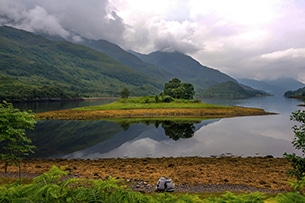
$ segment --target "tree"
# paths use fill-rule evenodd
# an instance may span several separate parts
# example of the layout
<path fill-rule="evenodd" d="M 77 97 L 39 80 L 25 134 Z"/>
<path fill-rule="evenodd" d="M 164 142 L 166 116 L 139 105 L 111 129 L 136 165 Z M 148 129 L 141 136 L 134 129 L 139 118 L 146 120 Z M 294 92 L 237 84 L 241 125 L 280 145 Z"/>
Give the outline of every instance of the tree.
<path fill-rule="evenodd" d="M 182 93 L 184 93 L 183 98 L 188 99 L 193 99 L 194 94 L 195 96 L 194 86 L 192 84 L 188 83 L 183 83 L 184 92 Z"/>
<path fill-rule="evenodd" d="M 293 154 L 289 154 L 285 153 L 284 156 L 290 162 L 291 162 L 292 167 L 293 168 L 288 170 L 288 175 L 295 177 L 298 181 L 302 181 L 302 180 L 305 176 L 305 160 L 304 156 L 305 152 L 305 111 L 297 110 L 299 111 L 292 112 L 290 119 L 294 121 L 298 122 L 298 124 L 296 124 L 292 127 L 294 134 L 294 138 L 292 142 L 292 143 L 295 148 L 295 149 L 300 150 L 302 151 L 303 157 L 297 156 L 294 152 Z"/>
<path fill-rule="evenodd" d="M 12 163 L 18 166 L 19 172 L 19 177 L 21 180 L 21 168 L 20 164 L 22 160 L 26 155 L 27 157 L 31 151 L 32 154 L 35 147 L 32 143 L 31 139 L 26 136 L 26 129 L 33 129 L 36 123 L 34 115 L 29 111 L 21 111 L 18 109 L 13 107 L 13 104 L 3 101 L 3 103 L 0 103 L 0 157 L 5 163 L 4 169 L 6 174 L 8 165 Z"/>
<path fill-rule="evenodd" d="M 126 99 L 130 96 L 130 92 L 128 88 L 123 88 L 120 93 L 121 97 L 122 98 Z"/>
<path fill-rule="evenodd" d="M 194 88 L 192 84 L 188 83 L 182 83 L 179 79 L 175 78 L 173 79 L 167 83 L 165 83 L 164 92 L 163 90 L 164 95 L 166 95 L 170 96 L 174 98 L 180 99 L 184 99 L 191 100 L 195 94 Z"/>

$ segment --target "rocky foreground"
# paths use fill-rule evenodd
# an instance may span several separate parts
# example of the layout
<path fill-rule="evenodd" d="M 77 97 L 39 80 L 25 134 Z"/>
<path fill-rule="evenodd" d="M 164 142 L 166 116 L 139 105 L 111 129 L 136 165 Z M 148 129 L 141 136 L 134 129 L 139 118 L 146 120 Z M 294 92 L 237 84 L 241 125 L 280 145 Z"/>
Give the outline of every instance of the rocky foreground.
<path fill-rule="evenodd" d="M 288 178 L 285 171 L 290 167 L 290 163 L 284 158 L 258 157 L 251 157 L 247 158 L 235 157 L 204 158 L 200 157 L 180 157 L 178 158 L 128 158 L 89 160 L 76 160 L 56 159 L 52 160 L 46 159 L 36 159 L 24 160 L 22 164 L 23 177 L 34 177 L 48 171 L 53 165 L 65 167 L 71 177 L 77 177 L 99 179 L 106 179 L 110 176 L 122 179 L 134 190 L 145 192 L 152 192 L 159 178 L 162 176 L 171 177 L 176 186 L 176 191 L 187 192 L 213 192 L 236 191 L 247 191 L 251 192 L 256 191 L 267 192 L 269 193 L 286 191 L 291 189 L 287 182 Z M 17 177 L 17 167 L 9 166 L 9 174 L 0 173 L 0 177 L 7 177 L 12 178 Z M 5 165 L 1 161 L 0 164 Z"/>

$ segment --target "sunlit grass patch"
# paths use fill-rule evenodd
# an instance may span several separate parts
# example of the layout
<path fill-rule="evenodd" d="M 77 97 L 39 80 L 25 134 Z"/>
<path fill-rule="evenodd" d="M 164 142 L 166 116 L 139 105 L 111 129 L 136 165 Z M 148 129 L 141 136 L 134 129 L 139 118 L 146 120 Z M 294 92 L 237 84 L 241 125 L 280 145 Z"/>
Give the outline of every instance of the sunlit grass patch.
<path fill-rule="evenodd" d="M 160 101 L 158 102 L 152 99 L 152 97 L 140 97 L 138 98 L 120 99 L 112 103 L 98 106 L 90 106 L 86 107 L 76 108 L 78 110 L 104 110 L 137 109 L 157 109 L 162 108 L 160 109 L 167 108 L 230 108 L 226 106 L 225 106 L 210 104 L 202 102 L 198 100 L 186 100 L 176 99 L 171 102 L 162 102 Z"/>

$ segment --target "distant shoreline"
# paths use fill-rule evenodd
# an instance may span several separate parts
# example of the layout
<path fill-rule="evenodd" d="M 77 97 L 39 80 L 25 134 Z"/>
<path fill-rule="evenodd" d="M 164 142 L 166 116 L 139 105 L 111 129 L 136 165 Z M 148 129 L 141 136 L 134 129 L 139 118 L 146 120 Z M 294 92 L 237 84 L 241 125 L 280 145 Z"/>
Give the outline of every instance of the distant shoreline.
<path fill-rule="evenodd" d="M 8 102 L 17 103 L 28 103 L 45 102 L 61 102 L 78 101 L 82 101 L 99 100 L 107 100 L 112 99 L 114 100 L 120 98 L 118 97 L 112 97 L 108 96 L 110 97 L 87 97 L 69 98 L 49 98 L 25 99 L 1 99 Z"/>

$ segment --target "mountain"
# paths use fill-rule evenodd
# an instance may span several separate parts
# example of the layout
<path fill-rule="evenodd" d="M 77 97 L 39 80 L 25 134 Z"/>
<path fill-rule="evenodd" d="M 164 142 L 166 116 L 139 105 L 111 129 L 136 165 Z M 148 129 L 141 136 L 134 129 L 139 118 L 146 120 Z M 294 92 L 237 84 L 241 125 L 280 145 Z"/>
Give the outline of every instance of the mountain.
<path fill-rule="evenodd" d="M 284 93 L 285 98 L 286 97 L 295 98 L 299 98 L 304 99 L 305 97 L 305 86 L 302 88 L 300 88 L 296 90 L 292 91 L 288 91 Z"/>
<path fill-rule="evenodd" d="M 217 70 L 202 65 L 191 57 L 187 55 L 177 52 L 161 52 L 157 51 L 147 55 L 134 52 L 128 52 L 124 50 L 117 45 L 104 40 L 93 40 L 84 38 L 79 45 L 56 38 L 46 37 L 9 27 L 3 26 L 0 30 L 0 99 L 39 100 L 54 98 L 74 98 L 90 96 L 119 96 L 121 90 L 126 87 L 130 90 L 132 96 L 159 94 L 162 91 L 164 83 L 175 77 L 180 79 L 181 81 L 190 83 L 194 85 L 197 95 L 201 95 L 201 92 L 211 86 L 225 82 L 230 81 L 243 88 L 248 89 L 229 76 Z"/>
<path fill-rule="evenodd" d="M 161 82 L 149 76 L 120 63 L 112 58 L 104 54 L 84 46 L 64 41 L 53 41 L 41 36 L 28 32 L 9 27 L 3 26 L 0 30 L 0 77 L 13 82 L 9 83 L 0 81 L 0 87 L 4 85 L 14 91 L 1 90 L 0 98 L 8 98 L 23 99 L 26 95 L 31 98 L 42 97 L 66 97 L 89 96 L 117 96 L 122 88 L 126 87 L 130 89 L 132 95 L 143 95 L 159 93 L 162 88 Z"/>
<path fill-rule="evenodd" d="M 83 39 L 79 43 L 83 45 L 91 48 L 107 55 L 118 61 L 123 64 L 132 68 L 137 71 L 151 76 L 156 78 L 164 83 L 171 79 L 175 77 L 191 83 L 195 85 L 197 95 L 200 95 L 202 90 L 212 85 L 226 81 L 233 81 L 237 84 L 249 91 L 253 91 L 253 89 L 241 84 L 239 84 L 232 78 L 218 71 L 202 65 L 191 57 L 178 52 L 174 52 L 170 53 L 166 52 L 154 52 L 147 55 L 143 54 L 130 50 L 127 52 L 117 45 L 112 43 L 105 40 L 94 40 L 81 37 Z M 54 40 L 55 37 L 46 36 L 49 38 Z M 60 39 L 55 39 L 56 40 L 62 40 Z"/>
<path fill-rule="evenodd" d="M 289 90 L 294 90 L 302 87 L 305 86 L 305 84 L 304 84 L 301 82 L 292 78 L 280 78 L 273 80 L 258 80 L 241 78 L 236 80 L 239 82 L 250 86 L 256 89 L 265 91 L 266 92 L 273 95 L 283 96 L 284 93 Z"/>
<path fill-rule="evenodd" d="M 217 70 L 202 65 L 191 57 L 187 55 L 177 52 L 163 52 L 157 51 L 147 55 L 134 52 L 131 52 L 145 62 L 155 65 L 163 69 L 178 78 L 184 82 L 192 83 L 199 94 L 202 90 L 207 88 L 213 85 L 228 81 L 236 82 L 237 83 L 234 79 L 227 75 Z"/>
<path fill-rule="evenodd" d="M 280 87 L 284 89 L 285 90 L 294 90 L 305 86 L 305 84 L 295 79 L 286 77 L 282 77 L 274 80 L 266 80 L 266 82 L 274 86 Z"/>
<path fill-rule="evenodd" d="M 220 83 L 210 87 L 203 91 L 202 94 L 203 97 L 223 97 L 242 98 L 259 96 L 267 96 L 268 94 L 262 91 L 256 90 L 250 87 L 236 83 L 232 81 L 228 81 L 226 82 Z"/>
<path fill-rule="evenodd" d="M 105 54 L 120 62 L 120 63 L 125 65 L 133 69 L 142 73 L 158 79 L 158 81 L 162 81 L 162 85 L 163 84 L 168 80 L 174 77 L 174 75 L 154 65 L 147 63 L 146 63 L 131 53 L 128 52 L 123 49 L 117 45 L 102 39 L 98 40 L 95 40 L 83 38 L 82 39 L 79 43 L 83 45 Z"/>

